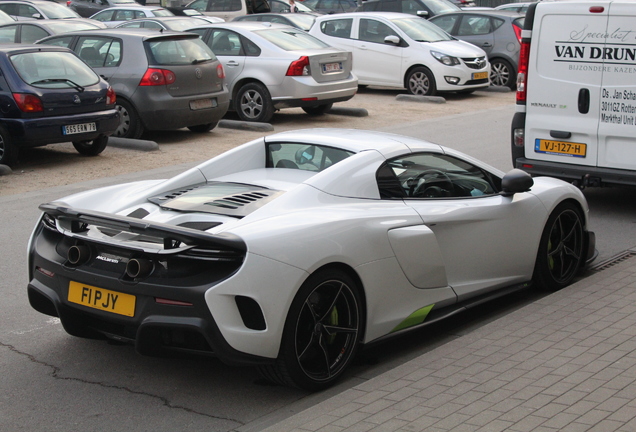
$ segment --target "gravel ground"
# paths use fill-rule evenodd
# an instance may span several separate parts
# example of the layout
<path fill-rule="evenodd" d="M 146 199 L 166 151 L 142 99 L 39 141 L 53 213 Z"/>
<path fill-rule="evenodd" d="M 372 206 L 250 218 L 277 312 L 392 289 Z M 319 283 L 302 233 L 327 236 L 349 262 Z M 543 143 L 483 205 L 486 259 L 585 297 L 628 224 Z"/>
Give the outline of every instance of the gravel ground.
<path fill-rule="evenodd" d="M 274 132 L 245 131 L 218 127 L 206 134 L 195 134 L 186 129 L 148 133 L 142 138 L 159 143 L 159 151 L 141 151 L 109 147 L 98 157 L 87 157 L 78 154 L 70 143 L 52 145 L 23 151 L 18 164 L 14 166 L 12 175 L 0 176 L 0 195 L 11 195 L 55 186 L 189 162 L 203 161 L 250 140 L 273 133 L 295 129 L 322 127 L 350 128 L 371 130 L 407 124 L 422 120 L 493 108 L 504 105 L 511 105 L 511 115 L 516 95 L 512 92 L 479 91 L 469 95 L 444 95 L 447 103 L 426 103 L 396 100 L 396 96 L 405 93 L 392 90 L 366 88 L 361 90 L 351 101 L 338 104 L 334 107 L 362 108 L 368 111 L 368 117 L 327 114 L 320 116 L 309 116 L 300 109 L 288 109 L 277 112 L 272 121 Z"/>

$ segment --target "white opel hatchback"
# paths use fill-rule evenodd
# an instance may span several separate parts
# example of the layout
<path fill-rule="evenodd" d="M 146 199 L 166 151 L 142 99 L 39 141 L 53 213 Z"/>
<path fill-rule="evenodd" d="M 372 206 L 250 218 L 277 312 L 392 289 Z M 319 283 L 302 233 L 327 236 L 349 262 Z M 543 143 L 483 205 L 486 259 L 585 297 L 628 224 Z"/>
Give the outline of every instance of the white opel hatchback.
<path fill-rule="evenodd" d="M 490 65 L 483 50 L 469 43 L 455 39 L 439 28 L 425 20 L 408 14 L 384 12 L 358 12 L 349 14 L 326 15 L 318 18 L 309 32 L 329 45 L 353 52 L 353 71 L 361 85 L 376 85 L 407 89 L 411 94 L 426 95 L 435 95 L 438 91 L 447 92 L 469 92 L 489 86 Z"/>

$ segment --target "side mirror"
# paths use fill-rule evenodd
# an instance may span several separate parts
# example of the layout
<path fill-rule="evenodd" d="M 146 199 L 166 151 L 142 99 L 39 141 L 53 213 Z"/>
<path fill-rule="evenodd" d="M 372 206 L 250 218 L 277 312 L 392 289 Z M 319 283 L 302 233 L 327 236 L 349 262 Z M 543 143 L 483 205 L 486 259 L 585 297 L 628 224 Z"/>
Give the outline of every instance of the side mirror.
<path fill-rule="evenodd" d="M 425 18 L 428 18 L 429 14 L 429 12 L 424 10 L 418 10 L 416 13 L 417 16 Z"/>
<path fill-rule="evenodd" d="M 533 186 L 534 182 L 531 176 L 526 172 L 522 170 L 518 169 L 513 169 L 505 174 L 502 180 L 502 194 L 505 196 L 510 196 L 516 193 L 527 192 Z"/>
<path fill-rule="evenodd" d="M 400 39 L 398 36 L 394 35 L 390 35 L 385 37 L 384 42 L 385 43 L 389 44 L 398 45 L 400 44 Z"/>

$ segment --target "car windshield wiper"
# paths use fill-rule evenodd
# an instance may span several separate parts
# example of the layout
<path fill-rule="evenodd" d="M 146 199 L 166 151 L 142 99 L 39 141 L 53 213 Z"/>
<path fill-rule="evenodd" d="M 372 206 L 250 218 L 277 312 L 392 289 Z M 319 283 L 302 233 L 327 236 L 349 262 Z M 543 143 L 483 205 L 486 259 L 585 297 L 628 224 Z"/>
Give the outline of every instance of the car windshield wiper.
<path fill-rule="evenodd" d="M 196 65 L 194 64 L 199 64 L 205 62 L 211 61 L 213 59 L 209 58 L 205 58 L 207 59 L 197 59 L 193 60 L 191 64 Z"/>
<path fill-rule="evenodd" d="M 40 80 L 30 83 L 32 85 L 36 84 L 57 83 L 65 83 L 69 84 L 80 92 L 82 92 L 86 89 L 73 81 L 69 79 L 63 78 L 57 78 L 53 79 L 49 78 L 51 79 L 46 79 Z"/>

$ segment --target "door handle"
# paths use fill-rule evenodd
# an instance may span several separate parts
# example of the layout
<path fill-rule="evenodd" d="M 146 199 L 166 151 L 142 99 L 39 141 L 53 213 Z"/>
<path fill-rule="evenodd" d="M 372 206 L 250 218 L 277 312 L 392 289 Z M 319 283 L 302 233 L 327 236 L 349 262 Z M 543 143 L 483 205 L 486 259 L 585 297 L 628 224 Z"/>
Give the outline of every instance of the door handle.
<path fill-rule="evenodd" d="M 552 130 L 550 131 L 550 135 L 552 138 L 561 139 L 567 139 L 571 137 L 571 132 L 563 131 Z"/>
<path fill-rule="evenodd" d="M 578 102 L 578 108 L 579 112 L 583 114 L 587 114 L 589 112 L 590 98 L 590 94 L 589 89 L 585 88 L 583 88 L 579 90 Z"/>
<path fill-rule="evenodd" d="M 226 65 L 229 66 L 239 66 L 239 63 L 235 61 L 228 61 Z"/>
<path fill-rule="evenodd" d="M 492 47 L 492 44 L 488 42 L 486 42 L 481 46 L 489 48 L 490 47 Z"/>

